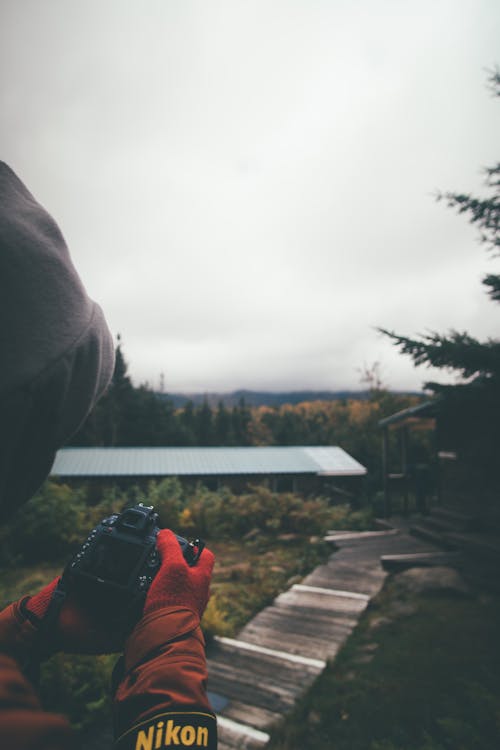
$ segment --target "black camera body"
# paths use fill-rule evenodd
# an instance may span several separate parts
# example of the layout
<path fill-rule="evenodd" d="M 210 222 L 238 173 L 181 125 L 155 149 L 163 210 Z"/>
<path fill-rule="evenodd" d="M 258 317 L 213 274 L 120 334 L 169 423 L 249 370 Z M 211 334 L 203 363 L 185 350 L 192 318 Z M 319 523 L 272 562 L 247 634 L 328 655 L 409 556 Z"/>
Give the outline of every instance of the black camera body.
<path fill-rule="evenodd" d="M 62 582 L 64 588 L 75 593 L 78 598 L 93 605 L 108 619 L 124 621 L 141 614 L 147 592 L 161 564 L 156 545 L 156 537 L 160 529 L 158 525 L 158 515 L 152 506 L 140 504 L 103 519 L 91 532 L 81 548 L 68 564 L 64 572 Z M 205 545 L 200 540 L 190 541 L 176 535 L 185 560 L 190 566 L 195 565 Z"/>

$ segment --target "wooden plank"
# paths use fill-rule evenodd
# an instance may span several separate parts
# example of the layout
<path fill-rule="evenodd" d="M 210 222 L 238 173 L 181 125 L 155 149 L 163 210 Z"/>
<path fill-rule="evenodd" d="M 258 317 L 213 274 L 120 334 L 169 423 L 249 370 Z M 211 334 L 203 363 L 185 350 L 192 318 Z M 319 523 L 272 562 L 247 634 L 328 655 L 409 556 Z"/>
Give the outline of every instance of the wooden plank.
<path fill-rule="evenodd" d="M 261 644 L 248 642 L 243 639 L 234 639 L 225 637 L 215 636 L 217 643 L 231 646 L 240 650 L 247 651 L 258 655 L 263 655 L 275 657 L 285 661 L 304 666 L 315 668 L 319 671 L 322 671 L 326 665 L 325 661 L 299 654 L 295 654 L 276 648 L 270 648 Z"/>
<path fill-rule="evenodd" d="M 240 723 L 222 716 L 218 716 L 218 746 L 219 750 L 232 750 L 233 748 L 245 750 L 260 750 L 268 744 L 270 738 L 268 734 L 246 724 Z"/>
<path fill-rule="evenodd" d="M 256 653 L 251 651 L 243 650 L 230 639 L 226 639 L 222 641 L 215 641 L 210 648 L 209 659 L 226 665 L 228 669 L 240 668 L 249 672 L 243 676 L 249 680 L 260 679 L 261 675 L 269 677 L 272 683 L 276 682 L 283 687 L 288 687 L 300 682 L 304 675 L 309 674 L 314 678 L 320 669 L 317 665 L 292 662 L 270 653 Z M 221 695 L 228 695 L 222 691 Z M 214 688 L 214 692 L 219 692 Z"/>
<path fill-rule="evenodd" d="M 453 550 L 457 548 L 457 544 L 451 539 L 451 535 L 444 534 L 426 527 L 425 525 L 415 524 L 410 527 L 410 533 L 431 542 L 437 546 L 446 549 Z"/>
<path fill-rule="evenodd" d="M 318 567 L 302 581 L 303 585 L 340 589 L 362 594 L 370 595 L 379 589 L 386 575 L 378 566 L 379 555 L 375 555 L 373 559 L 366 561 L 356 569 L 350 560 L 339 559 Z"/>
<path fill-rule="evenodd" d="M 333 531 L 326 534 L 323 541 L 330 542 L 350 542 L 354 540 L 360 540 L 362 541 L 373 538 L 377 539 L 399 534 L 399 529 L 393 528 L 388 530 L 376 531 L 347 532 L 339 532 Z"/>
<path fill-rule="evenodd" d="M 231 715 L 234 701 L 260 709 L 266 709 L 275 714 L 285 714 L 292 708 L 296 700 L 312 682 L 313 678 L 305 679 L 301 683 L 297 680 L 294 685 L 280 685 L 270 681 L 269 674 L 261 673 L 258 679 L 251 674 L 246 674 L 218 661 L 209 665 L 210 681 L 211 687 L 220 693 L 224 690 L 226 694 L 230 699 L 228 704 L 221 713 L 225 715 Z"/>
<path fill-rule="evenodd" d="M 338 620 L 327 614 L 319 615 L 309 610 L 299 616 L 288 608 L 283 608 L 272 606 L 267 608 L 253 619 L 241 632 L 239 637 L 249 642 L 258 644 L 272 648 L 280 648 L 289 652 L 315 658 L 328 659 L 334 656 L 354 627 L 356 619 Z"/>
<path fill-rule="evenodd" d="M 335 623 L 335 625 L 353 628 L 356 624 L 358 620 L 357 614 L 333 613 L 326 610 L 318 610 L 320 609 L 311 610 L 311 607 L 298 605 L 286 601 L 272 605 L 283 611 L 288 618 L 294 618 L 298 621 L 306 618 L 312 615 L 317 616 L 322 615 Z"/>
<path fill-rule="evenodd" d="M 393 555 L 383 555 L 381 558 L 381 564 L 383 568 L 389 572 L 402 571 L 417 567 L 432 567 L 442 565 L 449 565 L 457 562 L 461 556 L 455 552 L 442 553 L 444 552 L 430 553 L 401 554 Z"/>
<path fill-rule="evenodd" d="M 250 642 L 270 648 L 274 648 L 279 645 L 291 653 L 312 658 L 320 659 L 325 661 L 334 657 L 343 643 L 352 631 L 351 627 L 340 633 L 335 633 L 333 638 L 327 639 L 312 638 L 303 634 L 290 633 L 290 632 L 280 634 L 273 628 L 258 628 L 250 627 L 244 632 L 245 639 Z"/>
<path fill-rule="evenodd" d="M 356 616 L 341 614 L 334 616 L 327 610 L 315 610 L 304 607 L 292 607 L 285 604 L 271 604 L 256 615 L 241 631 L 242 637 L 248 627 L 269 627 L 285 634 L 292 633 L 303 634 L 306 638 L 324 634 L 327 639 L 333 631 L 343 631 L 352 627 L 358 621 Z"/>
<path fill-rule="evenodd" d="M 359 571 L 357 575 L 353 572 L 343 570 L 334 578 L 336 588 L 341 588 L 354 591 L 372 596 L 379 592 L 387 574 L 381 569 L 378 560 L 373 565 L 372 571 L 366 573 Z M 307 578 L 303 581 L 308 585 L 322 587 L 326 587 L 332 584 L 332 576 L 330 571 L 326 570 L 317 572 L 314 577 Z"/>
<path fill-rule="evenodd" d="M 216 644 L 215 653 L 208 659 L 209 689 L 228 698 L 230 702 L 234 700 L 268 710 L 274 713 L 283 714 L 292 707 L 297 697 L 317 677 L 318 669 L 283 661 L 272 656 L 245 652 L 226 645 Z M 229 710 L 225 708 L 220 712 L 225 715 Z"/>
<path fill-rule="evenodd" d="M 296 591 L 300 591 L 322 595 L 337 596 L 342 598 L 355 599 L 366 602 L 371 598 L 367 595 L 349 591 L 327 588 L 301 584 L 293 584 L 292 589 Z"/>
<path fill-rule="evenodd" d="M 282 719 L 282 715 L 271 711 L 266 708 L 255 706 L 232 699 L 220 714 L 230 719 L 240 723 L 254 727 L 263 731 L 267 731 Z"/>
<path fill-rule="evenodd" d="M 248 629 L 273 628 L 279 636 L 281 632 L 284 642 L 289 635 L 296 633 L 308 638 L 328 639 L 351 629 L 357 621 L 355 617 L 334 617 L 328 612 L 315 611 L 305 608 L 297 610 L 285 606 L 271 605 L 259 613 L 241 632 L 240 637 L 244 637 Z"/>
<path fill-rule="evenodd" d="M 367 607 L 367 600 L 361 600 L 332 595 L 333 596 L 324 596 L 311 591 L 292 588 L 278 596 L 275 601 L 277 605 L 295 606 L 304 607 L 313 610 L 327 611 L 332 614 L 346 615 L 352 617 L 357 617 Z"/>

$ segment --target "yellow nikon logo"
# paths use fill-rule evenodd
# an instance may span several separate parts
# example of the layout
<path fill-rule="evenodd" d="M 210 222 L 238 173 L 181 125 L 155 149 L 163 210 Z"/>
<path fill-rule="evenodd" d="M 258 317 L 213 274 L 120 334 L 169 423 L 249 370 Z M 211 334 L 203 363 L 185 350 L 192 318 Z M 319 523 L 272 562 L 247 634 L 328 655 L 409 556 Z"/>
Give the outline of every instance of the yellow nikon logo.
<path fill-rule="evenodd" d="M 156 725 L 152 725 L 147 731 L 141 729 L 138 733 L 136 741 L 135 750 L 160 750 L 160 748 L 178 745 L 182 747 L 188 747 L 195 744 L 206 747 L 208 746 L 208 727 L 195 727 L 191 725 L 181 725 L 175 724 L 174 720 L 170 719 L 166 723 L 160 720 Z"/>

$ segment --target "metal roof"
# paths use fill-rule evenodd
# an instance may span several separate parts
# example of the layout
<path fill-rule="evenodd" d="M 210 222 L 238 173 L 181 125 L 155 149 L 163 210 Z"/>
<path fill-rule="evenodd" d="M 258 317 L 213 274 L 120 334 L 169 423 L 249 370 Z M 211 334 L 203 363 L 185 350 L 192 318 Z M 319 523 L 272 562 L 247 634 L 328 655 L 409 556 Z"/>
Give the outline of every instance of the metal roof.
<path fill-rule="evenodd" d="M 129 447 L 113 448 L 64 448 L 58 451 L 50 474 L 63 477 L 183 476 L 283 474 L 305 474 L 339 476 L 354 476 L 367 474 L 366 469 L 341 448 L 336 446 L 320 447 L 216 447 L 196 448 L 148 447 L 138 448 Z"/>
<path fill-rule="evenodd" d="M 400 422 L 413 417 L 434 417 L 436 413 L 436 410 L 443 399 L 438 397 L 431 401 L 427 401 L 412 407 L 409 407 L 393 414 L 379 421 L 379 426 L 383 427 Z"/>

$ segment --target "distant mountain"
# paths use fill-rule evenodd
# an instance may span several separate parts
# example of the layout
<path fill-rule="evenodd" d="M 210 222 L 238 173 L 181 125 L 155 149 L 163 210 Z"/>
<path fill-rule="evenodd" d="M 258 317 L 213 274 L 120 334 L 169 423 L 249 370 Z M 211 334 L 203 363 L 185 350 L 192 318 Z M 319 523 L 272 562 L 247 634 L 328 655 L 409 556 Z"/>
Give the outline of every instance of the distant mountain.
<path fill-rule="evenodd" d="M 353 391 L 349 390 L 333 391 L 318 391 L 310 390 L 274 392 L 243 390 L 237 390 L 229 393 L 183 394 L 178 393 L 158 394 L 159 396 L 170 400 L 176 409 L 183 406 L 190 400 L 195 406 L 201 405 L 206 400 L 210 406 L 216 407 L 221 400 L 227 408 L 237 405 L 243 398 L 247 406 L 269 406 L 276 407 L 286 404 L 296 404 L 306 401 L 329 401 L 347 399 L 366 400 L 369 396 L 369 391 L 365 390 Z M 423 395 L 416 392 L 401 392 L 410 395 Z"/>

